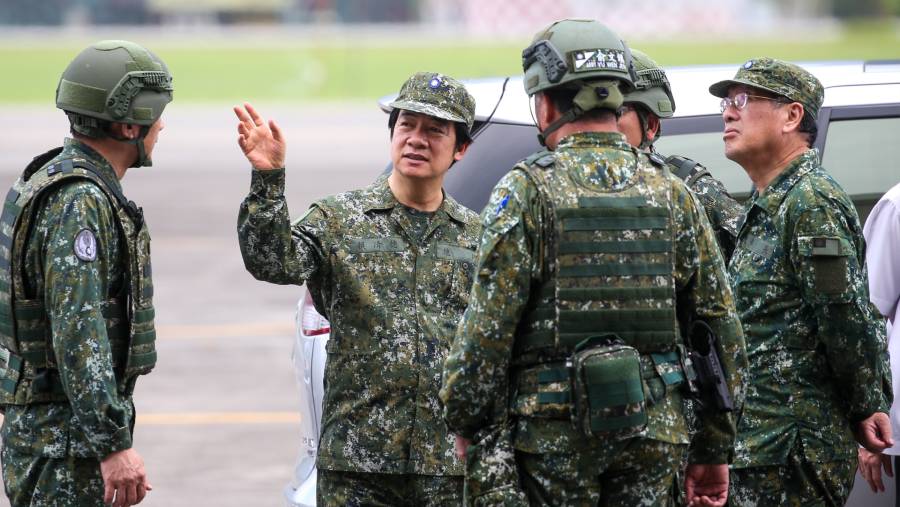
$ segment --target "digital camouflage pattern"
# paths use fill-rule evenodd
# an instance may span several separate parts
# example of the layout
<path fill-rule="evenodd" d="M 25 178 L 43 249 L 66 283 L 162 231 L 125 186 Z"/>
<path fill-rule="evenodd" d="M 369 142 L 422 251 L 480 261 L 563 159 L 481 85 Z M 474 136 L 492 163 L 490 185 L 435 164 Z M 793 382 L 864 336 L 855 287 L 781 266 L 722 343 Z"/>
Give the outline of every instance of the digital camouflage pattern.
<path fill-rule="evenodd" d="M 498 182 L 482 215 L 483 233 L 477 256 L 477 274 L 470 300 L 444 368 L 444 380 L 440 395 L 444 405 L 444 417 L 452 431 L 469 438 L 493 421 L 500 387 L 505 385 L 511 372 L 518 324 L 531 298 L 538 296 L 533 288 L 540 287 L 548 261 L 541 246 L 546 236 L 544 208 L 538 187 L 525 169 L 519 166 Z M 718 332 L 730 389 L 738 400 L 745 362 L 743 341 L 722 261 L 708 224 L 690 192 L 676 179 L 666 175 L 671 206 L 675 229 L 675 275 L 677 295 L 695 310 L 690 317 L 704 319 Z M 643 154 L 637 157 L 620 133 L 581 133 L 564 138 L 555 151 L 553 171 L 571 171 L 574 176 L 599 187 L 624 188 L 633 182 L 637 171 L 659 172 Z M 588 445 L 588 440 L 567 418 L 515 417 L 514 447 L 518 452 L 559 455 L 574 460 Z M 693 441 L 691 463 L 727 463 L 732 447 L 735 426 L 729 414 L 704 411 L 701 415 L 703 424 Z M 679 445 L 689 443 L 680 393 L 675 389 L 650 409 L 650 423 L 644 435 L 647 439 Z M 597 440 L 589 445 L 603 450 L 618 444 Z M 592 474 L 603 472 L 595 467 Z"/>
<path fill-rule="evenodd" d="M 460 506 L 463 486 L 463 478 L 459 476 L 429 476 L 423 475 L 366 473 L 324 470 L 320 468 L 317 473 L 316 507 L 433 507 Z"/>
<path fill-rule="evenodd" d="M 862 230 L 855 208 L 844 190 L 820 167 L 815 149 L 800 155 L 760 193 L 753 192 L 728 269 L 746 339 L 751 378 L 735 445 L 735 468 L 788 464 L 792 452 L 799 452 L 805 460 L 815 464 L 855 458 L 857 448 L 852 431 L 856 424 L 876 412 L 887 412 L 890 406 L 890 381 L 881 389 L 883 379 L 890 379 L 883 322 L 869 302 Z"/>
<path fill-rule="evenodd" d="M 33 297 L 43 295 L 51 326 L 53 359 L 67 401 L 21 405 L 7 405 L 2 429 L 4 481 L 9 495 L 26 500 L 32 493 L 18 487 L 31 488 L 40 473 L 44 500 L 32 505 L 70 505 L 70 487 L 84 488 L 82 493 L 102 501 L 103 489 L 94 481 L 81 483 L 79 477 L 92 474 L 79 468 L 90 462 L 99 475 L 99 460 L 113 452 L 131 448 L 134 410 L 130 395 L 123 394 L 114 364 L 103 311 L 110 299 L 127 289 L 126 245 L 119 232 L 116 214 L 106 194 L 94 183 L 83 179 L 64 183 L 48 194 L 36 216 L 23 256 L 27 291 Z M 82 143 L 68 139 L 63 151 L 55 160 L 80 157 L 89 160 L 115 185 L 119 184 L 113 169 L 103 157 Z M 82 261 L 76 254 L 75 238 L 86 228 L 93 232 L 98 250 L 94 261 Z"/>
<path fill-rule="evenodd" d="M 743 205 L 729 195 L 725 187 L 718 179 L 714 178 L 704 166 L 692 160 L 679 156 L 671 156 L 665 158 L 671 172 L 683 180 L 699 199 L 714 230 L 716 239 L 724 259 L 727 263 L 733 252 L 739 226 L 743 218 L 745 210 Z"/>
<path fill-rule="evenodd" d="M 324 378 L 326 388 L 317 464 L 323 470 L 401 474 L 462 475 L 463 469 L 454 452 L 453 438 L 443 423 L 437 393 L 440 386 L 442 364 L 465 306 L 473 275 L 474 254 L 480 229 L 476 215 L 446 195 L 421 241 L 415 241 L 414 227 L 394 196 L 384 175 L 367 188 L 337 195 L 316 202 L 292 227 L 284 195 L 284 169 L 253 172 L 250 193 L 241 205 L 237 230 L 246 268 L 258 279 L 281 284 L 307 284 L 318 311 L 331 322 L 331 335 L 326 347 L 328 358 Z"/>
<path fill-rule="evenodd" d="M 397 98 L 388 105 L 392 108 L 411 111 L 451 121 L 465 124 L 468 131 L 473 127 L 475 112 L 475 100 L 462 83 L 448 76 L 431 72 L 419 72 L 410 77 L 402 86 Z"/>
<path fill-rule="evenodd" d="M 727 97 L 729 87 L 737 85 L 745 85 L 765 90 L 803 105 L 805 111 L 815 120 L 824 99 L 824 89 L 821 83 L 814 75 L 795 64 L 772 58 L 765 57 L 748 60 L 740 67 L 733 79 L 720 81 L 710 86 L 709 90 L 712 95 L 719 97 Z"/>
<path fill-rule="evenodd" d="M 846 503 L 851 491 L 857 465 L 856 459 L 832 461 L 821 463 L 812 463 L 798 457 L 797 453 L 792 453 L 786 466 L 766 466 L 731 470 L 729 489 L 729 505 L 735 507 L 781 506 L 788 507 L 801 507 L 813 505 L 828 507 L 843 507 Z"/>
<path fill-rule="evenodd" d="M 20 453 L 13 449 L 4 446 L 0 452 L 4 466 L 3 477 L 8 499 L 12 507 L 105 507 L 103 500 L 104 484 L 98 463 L 95 459 L 68 457 L 59 459 Z"/>
<path fill-rule="evenodd" d="M 621 506 L 676 506 L 671 494 L 671 486 L 681 463 L 685 458 L 687 449 L 685 445 L 667 443 L 649 439 L 636 438 L 611 444 L 589 443 L 576 455 L 557 453 L 532 454 L 518 451 L 517 459 L 523 472 L 523 486 L 528 495 L 531 506 L 564 506 L 568 507 Z"/>

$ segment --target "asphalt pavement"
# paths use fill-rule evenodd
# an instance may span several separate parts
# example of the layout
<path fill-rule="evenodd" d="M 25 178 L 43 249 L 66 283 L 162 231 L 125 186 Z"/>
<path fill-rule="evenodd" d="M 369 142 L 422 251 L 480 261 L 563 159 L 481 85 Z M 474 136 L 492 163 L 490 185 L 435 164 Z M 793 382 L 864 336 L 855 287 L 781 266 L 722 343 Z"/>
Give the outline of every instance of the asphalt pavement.
<path fill-rule="evenodd" d="M 291 360 L 294 312 L 300 289 L 294 286 L 278 286 L 256 281 L 244 270 L 236 237 L 237 208 L 249 189 L 250 170 L 236 143 L 236 123 L 230 104 L 211 106 L 181 106 L 176 100 L 164 113 L 166 124 L 154 154 L 154 167 L 129 170 L 122 182 L 127 196 L 142 206 L 151 229 L 159 362 L 155 371 L 138 382 L 135 400 L 138 413 L 134 446 L 145 459 L 147 474 L 154 488 L 142 505 L 152 506 L 283 506 L 282 490 L 290 480 L 299 447 L 299 406 Z M 293 216 L 297 216 L 319 197 L 369 184 L 384 167 L 388 159 L 386 116 L 373 104 L 290 105 L 258 104 L 259 112 L 280 122 L 288 141 L 286 194 Z M 61 144 L 69 128 L 64 114 L 50 103 L 45 107 L 5 107 L 0 110 L 0 187 L 8 188 L 32 157 Z M 9 503 L 0 490 L 0 505 Z"/>

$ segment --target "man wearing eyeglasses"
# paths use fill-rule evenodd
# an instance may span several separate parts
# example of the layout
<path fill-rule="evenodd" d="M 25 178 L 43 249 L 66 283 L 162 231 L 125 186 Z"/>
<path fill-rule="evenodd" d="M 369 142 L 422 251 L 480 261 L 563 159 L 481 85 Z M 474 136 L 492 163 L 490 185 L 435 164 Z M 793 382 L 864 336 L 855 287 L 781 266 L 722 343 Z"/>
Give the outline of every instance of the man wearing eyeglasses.
<path fill-rule="evenodd" d="M 857 442 L 877 452 L 893 444 L 887 411 L 891 401 L 883 325 L 869 303 L 862 228 L 851 200 L 837 182 L 821 167 L 816 149 L 811 149 L 816 137 L 816 118 L 824 96 L 823 86 L 812 74 L 793 64 L 769 58 L 746 61 L 733 79 L 712 84 L 709 92 L 721 98 L 726 156 L 742 166 L 755 185 L 728 269 L 745 335 L 750 365 L 747 396 L 738 426 L 730 494 L 733 505 L 845 505 L 853 483 Z"/>

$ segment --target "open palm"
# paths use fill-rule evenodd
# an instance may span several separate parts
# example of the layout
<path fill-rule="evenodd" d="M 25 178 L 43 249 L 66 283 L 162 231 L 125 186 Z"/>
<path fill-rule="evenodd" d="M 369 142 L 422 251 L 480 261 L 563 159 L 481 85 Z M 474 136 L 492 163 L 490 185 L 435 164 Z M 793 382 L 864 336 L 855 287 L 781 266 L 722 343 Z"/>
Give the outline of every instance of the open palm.
<path fill-rule="evenodd" d="M 239 120 L 238 127 L 238 143 L 244 154 L 254 168 L 264 170 L 280 168 L 284 167 L 286 146 L 282 132 L 273 119 L 266 123 L 250 103 L 244 103 L 243 107 L 234 106 L 234 111 Z"/>

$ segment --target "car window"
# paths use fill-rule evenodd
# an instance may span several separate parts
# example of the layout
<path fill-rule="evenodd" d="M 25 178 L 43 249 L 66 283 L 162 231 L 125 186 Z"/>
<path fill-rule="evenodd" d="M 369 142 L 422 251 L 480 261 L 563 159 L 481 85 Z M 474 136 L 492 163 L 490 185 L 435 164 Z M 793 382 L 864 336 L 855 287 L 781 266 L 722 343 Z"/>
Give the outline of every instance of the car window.
<path fill-rule="evenodd" d="M 494 186 L 520 160 L 541 149 L 536 137 L 537 131 L 535 126 L 493 123 L 483 129 L 462 160 L 456 163 L 447 174 L 444 181 L 444 187 L 447 192 L 463 205 L 479 213 L 484 207 Z"/>
<path fill-rule="evenodd" d="M 664 156 L 679 155 L 695 160 L 705 166 L 714 177 L 722 181 L 731 194 L 737 197 L 748 196 L 752 188 L 752 183 L 741 166 L 725 157 L 721 130 L 711 132 L 691 133 L 668 135 L 664 131 L 659 139 L 654 143 L 659 153 Z"/>
<path fill-rule="evenodd" d="M 900 180 L 900 145 L 897 141 L 897 134 L 900 130 L 900 118 L 871 118 L 865 119 L 833 121 L 829 125 L 822 161 L 825 168 L 851 195 L 882 194 Z"/>

